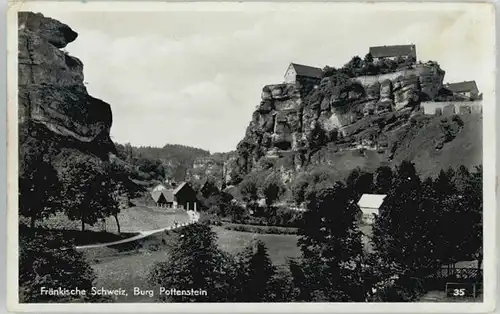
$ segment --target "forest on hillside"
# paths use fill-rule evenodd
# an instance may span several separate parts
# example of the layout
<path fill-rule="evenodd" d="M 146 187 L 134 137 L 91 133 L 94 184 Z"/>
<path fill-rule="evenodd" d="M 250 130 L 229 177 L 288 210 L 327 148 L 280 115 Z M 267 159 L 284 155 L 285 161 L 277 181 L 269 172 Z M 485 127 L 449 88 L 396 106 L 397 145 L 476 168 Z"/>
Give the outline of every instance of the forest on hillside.
<path fill-rule="evenodd" d="M 144 180 L 155 180 L 172 179 L 177 181 L 181 181 L 185 180 L 187 171 L 192 167 L 196 158 L 210 156 L 210 152 L 202 149 L 182 145 L 172 144 L 167 144 L 162 147 L 143 146 L 137 147 L 131 145 L 130 143 L 122 144 L 115 143 L 118 157 L 129 164 L 136 167 L 136 169 L 139 173 L 135 179 Z"/>

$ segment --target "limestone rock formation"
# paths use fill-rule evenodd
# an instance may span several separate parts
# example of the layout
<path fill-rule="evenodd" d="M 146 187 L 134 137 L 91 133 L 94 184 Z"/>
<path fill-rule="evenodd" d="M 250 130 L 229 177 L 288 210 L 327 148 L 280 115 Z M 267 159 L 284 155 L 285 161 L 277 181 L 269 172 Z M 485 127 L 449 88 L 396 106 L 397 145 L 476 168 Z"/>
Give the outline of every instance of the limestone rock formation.
<path fill-rule="evenodd" d="M 345 144 L 353 146 L 368 142 L 372 143 L 375 135 L 368 132 L 362 132 L 355 126 L 358 121 L 363 120 L 357 125 L 366 125 L 364 121 L 370 116 L 384 116 L 389 120 L 394 119 L 404 124 L 409 116 L 407 113 L 418 109 L 421 101 L 435 98 L 441 88 L 445 72 L 436 63 L 431 62 L 424 64 L 418 64 L 397 72 L 372 76 L 356 77 L 351 79 L 325 77 L 318 86 L 306 91 L 298 85 L 290 84 L 277 84 L 263 86 L 261 103 L 257 106 L 243 139 L 237 146 L 237 154 L 231 168 L 236 176 L 229 180 L 232 184 L 253 169 L 258 168 L 261 160 L 287 158 L 292 161 L 292 168 L 299 169 L 309 161 L 313 153 L 329 143 L 354 141 L 358 144 Z M 354 128 L 362 135 L 346 140 Z"/>
<path fill-rule="evenodd" d="M 107 155 L 107 152 L 113 150 L 113 145 L 108 134 L 112 123 L 112 114 L 110 105 L 89 95 L 84 84 L 83 69 L 83 63 L 77 58 L 69 55 L 61 49 L 77 38 L 77 34 L 68 26 L 56 20 L 31 12 L 19 12 L 19 30 L 18 59 L 19 72 L 18 81 L 19 90 L 18 101 L 19 111 L 18 115 L 20 124 L 30 123 L 39 126 L 43 126 L 54 133 L 54 137 L 61 137 L 74 143 L 80 143 L 100 155 Z"/>
<path fill-rule="evenodd" d="M 186 179 L 192 181 L 202 182 L 206 179 L 210 179 L 217 184 L 218 188 L 222 189 L 226 186 L 226 182 L 229 182 L 234 175 L 233 170 L 234 157 L 235 153 L 233 150 L 232 152 L 222 153 L 214 153 L 209 156 L 199 157 L 194 160 L 192 168 L 188 169 L 186 175 Z"/>

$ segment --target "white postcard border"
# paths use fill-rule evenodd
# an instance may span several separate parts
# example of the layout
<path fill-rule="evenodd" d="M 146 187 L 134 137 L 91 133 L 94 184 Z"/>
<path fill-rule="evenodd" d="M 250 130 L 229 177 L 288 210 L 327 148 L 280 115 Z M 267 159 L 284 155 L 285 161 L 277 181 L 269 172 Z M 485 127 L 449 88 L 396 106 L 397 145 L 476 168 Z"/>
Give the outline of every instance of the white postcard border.
<path fill-rule="evenodd" d="M 496 40 L 494 27 L 484 30 L 491 39 L 492 45 L 491 55 L 487 61 L 491 66 L 492 72 L 484 74 L 491 78 L 491 84 L 485 87 L 483 95 L 483 168 L 485 169 L 483 181 L 484 205 L 484 299 L 482 303 L 292 303 L 198 303 L 192 304 L 170 303 L 53 304 L 42 304 L 36 303 L 18 304 L 18 196 L 17 188 L 18 172 L 17 77 L 17 11 L 34 11 L 50 6 L 62 10 L 97 11 L 149 11 L 170 10 L 183 11 L 187 10 L 208 11 L 269 10 L 324 10 L 326 6 L 346 6 L 356 12 L 368 5 L 387 10 L 398 10 L 402 8 L 406 10 L 442 10 L 467 7 L 471 9 L 484 10 L 484 16 L 495 26 L 495 6 L 491 3 L 381 3 L 353 3 L 243 2 L 170 2 L 83 2 L 27 1 L 9 3 L 7 11 L 7 229 L 7 302 L 9 311 L 50 312 L 117 312 L 128 313 L 143 312 L 147 308 L 147 312 L 180 312 L 187 313 L 228 312 L 286 312 L 290 313 L 313 312 L 391 313 L 395 312 L 408 313 L 426 312 L 459 313 L 491 312 L 495 307 L 497 270 L 496 269 L 496 234 L 495 230 L 496 214 L 495 178 L 496 172 L 496 146 L 495 113 L 496 96 L 495 91 L 496 73 L 495 44 Z"/>

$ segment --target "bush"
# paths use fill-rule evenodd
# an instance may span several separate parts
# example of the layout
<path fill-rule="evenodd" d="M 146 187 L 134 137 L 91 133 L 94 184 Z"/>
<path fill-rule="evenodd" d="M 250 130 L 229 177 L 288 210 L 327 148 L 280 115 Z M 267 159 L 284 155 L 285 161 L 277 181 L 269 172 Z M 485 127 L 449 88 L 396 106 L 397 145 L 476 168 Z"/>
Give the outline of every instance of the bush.
<path fill-rule="evenodd" d="M 222 219 L 216 215 L 208 213 L 202 213 L 200 217 L 200 222 L 203 223 L 211 225 L 220 226 L 222 225 Z"/>
<path fill-rule="evenodd" d="M 294 228 L 286 228 L 273 226 L 269 227 L 260 227 L 249 225 L 226 225 L 223 229 L 244 232 L 254 233 L 261 234 L 285 234 L 289 235 L 296 234 L 298 233 L 298 229 Z"/>
<path fill-rule="evenodd" d="M 463 121 L 459 115 L 453 115 L 452 120 L 452 121 L 457 123 L 460 127 L 463 127 L 464 126 L 464 122 Z"/>
<path fill-rule="evenodd" d="M 89 294 L 96 276 L 91 267 L 87 263 L 81 253 L 73 249 L 73 244 L 59 236 L 53 234 L 49 234 L 20 226 L 19 249 L 19 300 L 21 303 L 32 302 L 41 302 L 45 303 L 54 302 L 102 302 L 107 300 L 107 298 L 102 299 Z M 40 293 L 42 287 L 53 288 L 74 289 L 85 290 L 87 295 L 61 296 L 44 294 Z"/>

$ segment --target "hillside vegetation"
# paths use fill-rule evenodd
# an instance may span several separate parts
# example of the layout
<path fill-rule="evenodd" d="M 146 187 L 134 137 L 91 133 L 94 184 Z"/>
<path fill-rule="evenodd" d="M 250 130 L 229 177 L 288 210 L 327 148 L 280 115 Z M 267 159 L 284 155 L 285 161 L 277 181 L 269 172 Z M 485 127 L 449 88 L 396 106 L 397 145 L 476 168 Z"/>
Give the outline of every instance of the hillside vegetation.
<path fill-rule="evenodd" d="M 310 160 L 312 168 L 322 164 L 330 166 L 337 173 L 340 178 L 346 178 L 350 171 L 356 168 L 360 168 L 367 171 L 373 171 L 380 166 L 387 165 L 391 166 L 399 164 L 404 160 L 410 160 L 414 162 L 418 172 L 425 177 L 434 176 L 442 169 L 450 167 L 456 168 L 462 164 L 470 169 L 482 163 L 482 115 L 465 115 L 463 116 L 444 117 L 436 116 L 417 116 L 412 122 L 397 126 L 397 122 L 390 123 L 381 127 L 376 123 L 361 127 L 359 131 L 344 139 L 343 143 L 330 143 L 312 154 Z M 351 149 L 343 150 L 351 141 L 355 142 L 356 136 L 362 136 L 370 132 L 372 136 L 372 142 L 365 145 L 355 146 Z"/>

